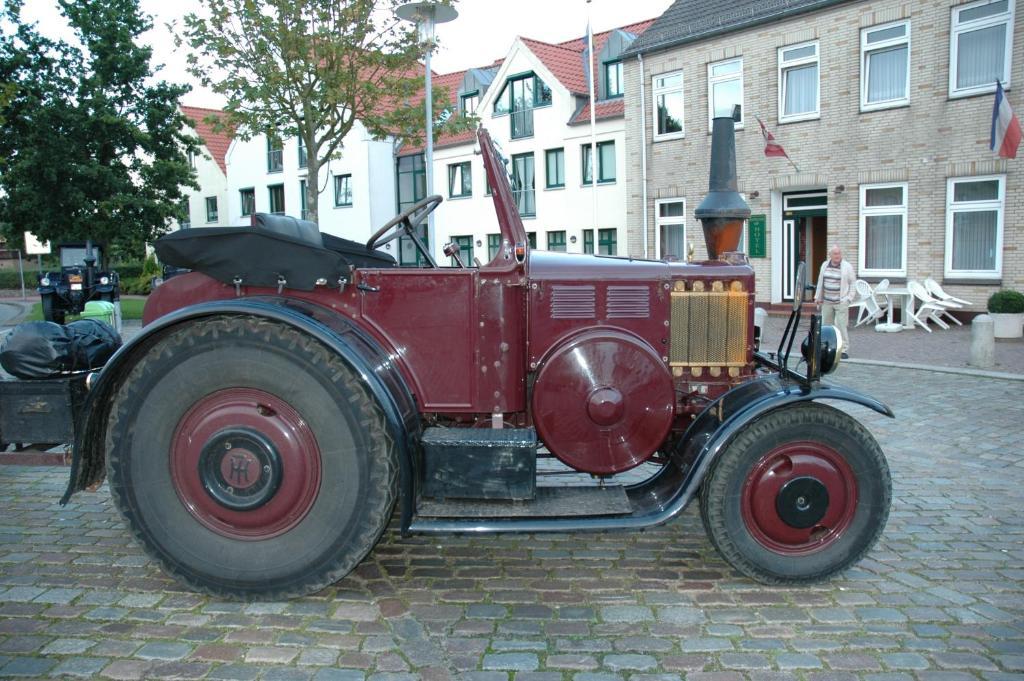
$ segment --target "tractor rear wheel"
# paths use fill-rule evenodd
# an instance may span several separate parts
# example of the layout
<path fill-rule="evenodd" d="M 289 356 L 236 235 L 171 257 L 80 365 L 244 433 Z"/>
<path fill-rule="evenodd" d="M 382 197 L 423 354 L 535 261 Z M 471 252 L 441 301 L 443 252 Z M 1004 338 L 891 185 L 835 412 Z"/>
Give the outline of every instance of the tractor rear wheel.
<path fill-rule="evenodd" d="M 388 522 L 396 499 L 397 454 L 381 409 L 355 371 L 319 342 L 286 325 L 252 317 L 215 317 L 188 323 L 157 342 L 131 370 L 113 402 L 106 437 L 108 475 L 113 499 L 137 539 L 168 573 L 195 589 L 217 596 L 248 598 L 287 598 L 315 592 L 348 574 L 376 544 Z"/>
<path fill-rule="evenodd" d="M 804 403 L 775 410 L 751 423 L 724 450 L 705 479 L 701 493 L 701 515 L 711 541 L 727 561 L 740 572 L 760 582 L 770 584 L 800 584 L 823 580 L 850 567 L 869 551 L 883 531 L 888 516 L 891 497 L 891 477 L 884 455 L 871 433 L 855 419 L 836 409 L 819 403 Z"/>

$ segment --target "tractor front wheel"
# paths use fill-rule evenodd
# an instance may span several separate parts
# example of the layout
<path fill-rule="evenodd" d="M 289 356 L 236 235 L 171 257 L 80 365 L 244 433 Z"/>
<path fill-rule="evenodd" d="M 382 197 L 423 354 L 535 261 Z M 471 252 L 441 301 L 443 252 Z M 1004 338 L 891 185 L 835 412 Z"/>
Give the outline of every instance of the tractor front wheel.
<path fill-rule="evenodd" d="M 113 402 L 106 438 L 110 487 L 115 502 L 137 539 L 167 572 L 193 588 L 213 595 L 246 598 L 287 598 L 316 592 L 350 572 L 375 545 L 388 523 L 396 499 L 397 455 L 381 410 L 356 372 L 320 343 L 288 326 L 252 317 L 216 317 L 188 323 L 157 342 L 131 370 Z"/>
<path fill-rule="evenodd" d="M 57 310 L 55 304 L 55 297 L 53 294 L 41 295 L 41 304 L 43 319 L 49 321 L 59 324 L 65 324 L 65 312 L 62 310 Z"/>
<path fill-rule="evenodd" d="M 848 568 L 870 550 L 882 532 L 888 516 L 891 496 L 890 472 L 881 449 L 869 431 L 855 419 L 834 408 L 815 402 L 780 408 L 751 423 L 724 450 L 705 480 L 701 494 L 701 515 L 711 541 L 727 561 L 740 572 L 760 582 L 771 584 L 799 584 L 823 580 Z"/>

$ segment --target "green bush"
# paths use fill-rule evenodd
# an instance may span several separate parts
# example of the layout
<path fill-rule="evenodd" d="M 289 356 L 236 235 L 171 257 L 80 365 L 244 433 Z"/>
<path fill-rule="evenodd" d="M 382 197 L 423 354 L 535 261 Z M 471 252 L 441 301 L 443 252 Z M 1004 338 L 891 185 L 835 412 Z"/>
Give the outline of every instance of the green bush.
<path fill-rule="evenodd" d="M 1000 290 L 989 297 L 987 304 L 987 311 L 994 313 L 1006 313 L 1011 314 L 1024 313 L 1024 294 L 1013 290 Z"/>
<path fill-rule="evenodd" d="M 118 273 L 123 284 L 128 279 L 141 277 L 147 265 L 142 262 L 130 262 L 126 263 L 115 264 L 112 269 Z M 0 270 L 0 289 L 20 289 L 21 283 L 18 269 L 12 269 Z M 37 285 L 37 272 L 34 261 L 30 270 L 27 266 L 24 271 L 26 289 L 34 289 Z M 154 259 L 152 267 L 156 267 L 153 274 L 159 274 L 160 270 Z M 53 267 L 50 271 L 58 269 Z"/>

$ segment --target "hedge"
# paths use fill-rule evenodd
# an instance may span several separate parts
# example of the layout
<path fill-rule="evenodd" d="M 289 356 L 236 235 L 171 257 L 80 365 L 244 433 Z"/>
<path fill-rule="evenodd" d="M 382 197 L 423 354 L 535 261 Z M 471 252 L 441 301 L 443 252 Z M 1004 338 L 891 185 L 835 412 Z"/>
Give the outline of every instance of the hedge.
<path fill-rule="evenodd" d="M 128 263 L 116 264 L 113 268 L 119 275 L 122 282 L 128 279 L 137 279 L 142 276 L 144 263 L 139 261 Z M 17 268 L 0 270 L 0 289 L 20 289 L 21 283 L 19 272 Z M 24 271 L 26 289 L 35 288 L 37 284 L 37 271 L 33 264 L 33 268 L 26 267 Z"/>

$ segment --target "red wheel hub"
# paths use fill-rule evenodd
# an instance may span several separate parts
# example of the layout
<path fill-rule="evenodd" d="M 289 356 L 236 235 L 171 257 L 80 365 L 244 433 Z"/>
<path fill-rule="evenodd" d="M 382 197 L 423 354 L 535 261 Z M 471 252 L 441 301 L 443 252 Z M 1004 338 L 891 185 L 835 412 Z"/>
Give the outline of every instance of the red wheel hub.
<path fill-rule="evenodd" d="M 265 391 L 247 388 L 231 388 L 213 393 L 196 402 L 181 419 L 173 435 L 170 454 L 172 480 L 179 498 L 192 515 L 207 528 L 223 536 L 247 540 L 267 539 L 288 531 L 308 513 L 318 495 L 321 477 L 320 450 L 309 425 L 288 403 Z"/>
<path fill-rule="evenodd" d="M 794 555 L 810 553 L 821 550 L 841 537 L 852 521 L 856 510 L 858 490 L 853 471 L 843 456 L 833 449 L 818 442 L 799 441 L 783 444 L 767 453 L 755 464 L 744 483 L 741 496 L 741 514 L 748 531 L 765 548 L 781 554 Z"/>

